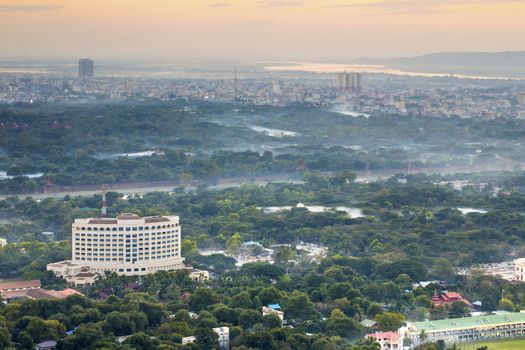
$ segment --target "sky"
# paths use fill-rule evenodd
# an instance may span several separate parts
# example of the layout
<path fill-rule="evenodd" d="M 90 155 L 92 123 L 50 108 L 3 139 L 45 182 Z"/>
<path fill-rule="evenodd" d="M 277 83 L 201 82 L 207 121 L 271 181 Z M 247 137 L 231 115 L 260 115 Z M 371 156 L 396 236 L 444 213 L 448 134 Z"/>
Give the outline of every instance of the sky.
<path fill-rule="evenodd" d="M 343 61 L 361 57 L 379 58 L 412 56 L 435 52 L 525 50 L 525 0 L 230 0 L 0 0 L 0 57 L 25 58 L 31 59 L 89 57 L 100 59 L 191 59 L 269 61 Z"/>

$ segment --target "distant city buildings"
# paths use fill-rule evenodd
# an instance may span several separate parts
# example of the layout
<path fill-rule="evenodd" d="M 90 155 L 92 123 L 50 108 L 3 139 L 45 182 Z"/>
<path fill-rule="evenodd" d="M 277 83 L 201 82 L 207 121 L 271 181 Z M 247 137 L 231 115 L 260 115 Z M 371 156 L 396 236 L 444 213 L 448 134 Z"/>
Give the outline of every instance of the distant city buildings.
<path fill-rule="evenodd" d="M 392 76 L 376 74 L 366 74 L 367 90 L 363 88 L 363 78 L 361 73 L 343 72 L 337 75 L 337 81 L 334 85 L 334 75 L 310 75 L 271 72 L 266 75 L 244 73 L 242 88 L 237 90 L 235 103 L 241 105 L 259 105 L 286 106 L 298 104 L 330 109 L 349 114 L 357 111 L 363 115 L 382 114 L 428 117 L 498 119 L 525 119 L 525 104 L 524 83 L 520 81 L 490 81 L 449 78 L 431 78 Z M 101 77 L 85 79 L 73 79 L 64 75 L 40 74 L 0 73 L 0 103 L 89 103 L 107 101 L 166 101 L 178 99 L 223 103 L 232 103 L 232 79 L 216 78 L 208 75 L 191 78 L 135 78 Z M 89 77 L 92 72 L 92 60 L 84 59 L 79 62 L 79 77 Z M 8 130 L 15 126 L 2 126 Z"/>
<path fill-rule="evenodd" d="M 94 61 L 90 59 L 80 59 L 78 63 L 79 73 L 79 78 L 86 78 L 93 77 L 94 75 Z"/>

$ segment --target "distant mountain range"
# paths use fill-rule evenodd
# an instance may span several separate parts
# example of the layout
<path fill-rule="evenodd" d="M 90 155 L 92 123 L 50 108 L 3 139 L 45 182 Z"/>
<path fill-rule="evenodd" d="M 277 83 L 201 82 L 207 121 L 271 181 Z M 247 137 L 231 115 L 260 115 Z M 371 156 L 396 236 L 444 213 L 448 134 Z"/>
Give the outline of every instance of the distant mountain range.
<path fill-rule="evenodd" d="M 525 67 L 525 51 L 508 51 L 504 52 L 489 53 L 485 52 L 470 52 L 466 53 L 460 52 L 453 52 L 435 53 L 412 57 L 404 57 L 385 59 L 361 58 L 354 61 L 354 63 L 361 64 L 368 64 L 381 65 L 409 67 L 414 66 L 427 67 L 431 66 L 440 67 L 491 67 L 496 68 Z"/>

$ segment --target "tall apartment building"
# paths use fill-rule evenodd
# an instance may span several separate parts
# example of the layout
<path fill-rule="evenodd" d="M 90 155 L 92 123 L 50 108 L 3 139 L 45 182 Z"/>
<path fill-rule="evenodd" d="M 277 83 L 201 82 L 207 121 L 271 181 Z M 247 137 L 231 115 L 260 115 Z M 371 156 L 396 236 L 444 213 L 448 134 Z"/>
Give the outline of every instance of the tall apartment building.
<path fill-rule="evenodd" d="M 362 78 L 360 73 L 346 72 L 342 72 L 338 74 L 338 87 L 341 92 L 361 92 L 362 88 Z"/>
<path fill-rule="evenodd" d="M 72 225 L 72 260 L 49 264 L 47 269 L 53 271 L 57 274 L 66 278 L 80 271 L 101 274 L 107 271 L 116 273 L 120 275 L 144 275 L 163 270 L 172 270 L 184 268 L 183 259 L 180 252 L 181 232 L 178 216 L 165 216 L 143 217 L 128 213 L 123 213 L 114 218 L 98 218 L 76 219 Z"/>
<path fill-rule="evenodd" d="M 79 78 L 83 78 L 92 77 L 94 76 L 94 61 L 90 59 L 80 59 L 79 62 Z"/>

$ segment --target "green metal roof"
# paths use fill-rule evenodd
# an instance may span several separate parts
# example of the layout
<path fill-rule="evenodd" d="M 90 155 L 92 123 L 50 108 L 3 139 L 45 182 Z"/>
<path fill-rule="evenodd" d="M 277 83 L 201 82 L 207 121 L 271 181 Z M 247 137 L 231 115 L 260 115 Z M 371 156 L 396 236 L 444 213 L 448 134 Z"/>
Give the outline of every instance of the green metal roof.
<path fill-rule="evenodd" d="M 428 333 L 439 331 L 455 330 L 475 328 L 486 326 L 492 326 L 512 324 L 521 322 L 525 322 L 525 313 L 507 313 L 509 314 L 497 315 L 491 315 L 470 317 L 440 320 L 431 321 L 415 322 L 413 324 L 417 329 L 419 331 L 423 330 Z"/>

